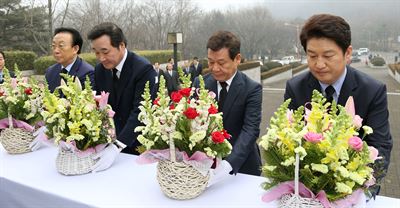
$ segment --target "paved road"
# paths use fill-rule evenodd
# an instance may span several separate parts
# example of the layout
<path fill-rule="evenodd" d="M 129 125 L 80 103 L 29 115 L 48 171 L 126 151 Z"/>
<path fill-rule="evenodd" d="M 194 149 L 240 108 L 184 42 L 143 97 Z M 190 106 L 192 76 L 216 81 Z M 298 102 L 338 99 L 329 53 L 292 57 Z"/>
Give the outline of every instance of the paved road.
<path fill-rule="evenodd" d="M 384 180 L 380 195 L 392 197 L 400 198 L 400 106 L 400 84 L 396 82 L 393 78 L 388 75 L 387 69 L 372 69 L 366 66 L 365 67 L 365 62 L 351 64 L 352 66 L 366 73 L 379 80 L 387 85 L 389 114 L 391 133 L 394 141 L 393 148 L 391 155 L 391 161 L 388 173 Z M 263 95 L 263 117 L 261 125 L 261 135 L 266 134 L 266 128 L 269 123 L 269 119 L 277 108 L 283 101 L 283 97 L 286 79 L 269 84 L 264 84 Z"/>

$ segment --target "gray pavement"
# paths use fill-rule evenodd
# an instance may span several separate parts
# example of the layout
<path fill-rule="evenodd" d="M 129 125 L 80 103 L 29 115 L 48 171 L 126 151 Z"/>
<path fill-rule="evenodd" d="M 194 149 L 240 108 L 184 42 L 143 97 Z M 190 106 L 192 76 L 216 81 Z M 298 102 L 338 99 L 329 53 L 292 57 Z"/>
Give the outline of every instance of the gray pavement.
<path fill-rule="evenodd" d="M 387 175 L 384 179 L 380 195 L 391 197 L 400 198 L 400 106 L 400 84 L 396 82 L 393 78 L 389 76 L 387 69 L 372 69 L 366 66 L 365 67 L 365 62 L 351 64 L 354 67 L 368 74 L 386 84 L 387 88 L 388 96 L 389 120 L 393 142 L 393 149 L 391 155 L 391 161 Z M 278 107 L 282 103 L 286 80 L 283 80 L 272 83 L 263 85 L 263 108 L 261 128 L 261 135 L 266 134 L 266 128 L 269 124 L 269 120 Z"/>

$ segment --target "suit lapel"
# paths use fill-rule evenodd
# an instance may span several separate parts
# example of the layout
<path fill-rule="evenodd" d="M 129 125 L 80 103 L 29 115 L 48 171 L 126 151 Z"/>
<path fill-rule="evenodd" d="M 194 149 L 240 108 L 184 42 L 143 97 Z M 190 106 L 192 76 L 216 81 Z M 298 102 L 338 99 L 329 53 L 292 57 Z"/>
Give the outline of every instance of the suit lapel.
<path fill-rule="evenodd" d="M 301 105 L 303 105 L 307 102 L 311 102 L 312 94 L 314 89 L 320 91 L 318 92 L 322 92 L 321 90 L 321 86 L 318 81 L 312 74 L 311 72 L 307 72 L 309 73 L 308 84 L 308 90 L 306 90 L 306 95 L 305 99 L 302 103 Z"/>
<path fill-rule="evenodd" d="M 345 79 L 341 88 L 340 93 L 338 100 L 338 104 L 340 104 L 344 106 L 349 96 L 351 96 L 354 89 L 356 89 L 358 85 L 354 77 L 354 69 L 348 66 L 347 67 L 347 73 Z"/>
<path fill-rule="evenodd" d="M 204 79 L 205 88 L 210 91 L 214 92 L 216 95 L 215 99 L 218 101 L 218 96 L 217 81 L 213 78 L 211 74 L 209 74 L 207 78 L 206 76 Z"/>
<path fill-rule="evenodd" d="M 120 98 L 129 81 L 132 76 L 133 71 L 132 66 L 132 64 L 130 60 L 132 59 L 132 54 L 129 52 L 128 51 L 127 57 L 123 66 L 123 68 L 120 74 L 120 76 L 118 82 L 117 93 L 117 97 L 116 104 L 118 105 Z"/>
<path fill-rule="evenodd" d="M 227 118 L 230 112 L 233 105 L 231 104 L 233 104 L 243 88 L 243 79 L 242 75 L 240 71 L 237 71 L 237 72 L 229 87 L 228 93 L 226 98 L 225 103 L 223 107 L 223 112 L 224 118 Z"/>

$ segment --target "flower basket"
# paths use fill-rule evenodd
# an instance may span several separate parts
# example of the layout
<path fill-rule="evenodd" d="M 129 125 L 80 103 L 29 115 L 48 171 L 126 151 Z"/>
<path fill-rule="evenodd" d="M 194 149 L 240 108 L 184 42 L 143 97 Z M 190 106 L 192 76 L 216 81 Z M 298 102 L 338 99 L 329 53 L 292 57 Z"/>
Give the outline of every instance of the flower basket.
<path fill-rule="evenodd" d="M 262 169 L 264 174 L 269 180 L 262 185 L 268 192 L 261 198 L 265 202 L 270 202 L 276 200 L 280 200 L 280 207 L 330 207 L 345 208 L 366 203 L 363 199 L 368 192 L 368 188 L 375 183 L 373 164 L 378 158 L 378 150 L 370 146 L 363 140 L 365 136 L 372 133 L 372 129 L 362 124 L 362 119 L 355 113 L 354 100 L 350 96 L 345 106 L 327 102 L 321 93 L 314 89 L 311 102 L 306 104 L 293 111 L 288 108 L 290 100 L 286 100 L 278 109 L 271 121 L 266 135 L 261 138 L 259 143 L 263 150 L 265 163 Z M 360 128 L 365 131 L 362 136 L 358 137 Z"/>
<path fill-rule="evenodd" d="M 10 115 L 9 120 L 9 127 L 1 131 L 0 137 L 0 141 L 6 151 L 10 154 L 20 154 L 24 153 L 31 152 L 31 149 L 29 147 L 30 143 L 34 140 L 34 137 L 31 132 L 23 128 L 14 128 L 12 123 L 12 119 Z"/>
<path fill-rule="evenodd" d="M 207 185 L 209 178 L 209 173 L 205 177 L 197 170 L 190 165 L 182 162 L 176 162 L 175 153 L 175 148 L 174 144 L 173 139 L 170 139 L 170 151 L 171 161 L 167 160 L 159 160 L 157 167 L 157 179 L 163 193 L 169 197 L 175 199 L 182 200 L 191 199 L 196 197 L 200 195 L 205 189 Z"/>
<path fill-rule="evenodd" d="M 58 172 L 64 175 L 78 175 L 85 174 L 91 172 L 91 168 L 97 161 L 91 158 L 94 153 L 92 153 L 85 155 L 79 155 L 74 152 L 75 151 L 70 150 L 66 150 L 62 148 L 59 148 L 59 151 L 56 160 L 56 168 Z"/>
<path fill-rule="evenodd" d="M 191 199 L 196 197 L 200 195 L 205 189 L 210 175 L 204 176 L 190 165 L 186 164 L 182 162 L 175 162 L 164 160 L 158 162 L 157 169 L 157 179 L 161 189 L 164 194 L 171 198 L 181 200 Z"/>
<path fill-rule="evenodd" d="M 215 100 L 215 94 L 205 89 L 204 80 L 199 76 L 200 88 L 191 88 L 190 77 L 185 76 L 181 70 L 178 70 L 183 81 L 182 89 L 171 93 L 171 97 L 168 96 L 163 76 L 160 77 L 159 89 L 156 100 L 152 101 L 150 94 L 149 82 L 147 83 L 143 94 L 138 119 L 143 123 L 143 126 L 139 126 L 135 128 L 135 132 L 140 132 L 137 139 L 142 145 L 138 149 L 141 154 L 136 162 L 143 164 L 158 162 L 157 171 L 157 178 L 160 186 L 165 195 L 171 198 L 179 200 L 191 199 L 197 197 L 206 189 L 210 176 L 210 170 L 215 158 L 223 158 L 230 154 L 232 147 L 228 140 L 231 137 L 223 127 L 223 122 L 222 113 L 217 111 L 217 104 Z"/>

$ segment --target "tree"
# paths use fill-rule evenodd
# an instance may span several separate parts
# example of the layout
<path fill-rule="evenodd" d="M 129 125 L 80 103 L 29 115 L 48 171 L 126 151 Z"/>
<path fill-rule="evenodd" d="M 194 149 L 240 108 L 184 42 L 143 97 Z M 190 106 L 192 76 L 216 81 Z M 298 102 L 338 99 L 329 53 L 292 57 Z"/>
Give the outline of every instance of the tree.
<path fill-rule="evenodd" d="M 46 31 L 45 16 L 45 6 L 36 7 L 33 0 L 30 6 L 23 6 L 20 0 L 7 0 L 5 1 L 1 1 L 0 6 L 0 28 L 3 28 L 0 31 L 0 45 L 8 50 L 31 50 L 39 54 L 47 54 L 46 44 L 47 45 L 48 34 L 42 33 Z"/>

